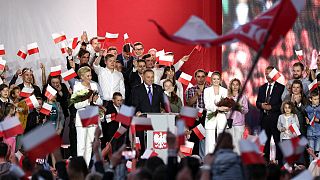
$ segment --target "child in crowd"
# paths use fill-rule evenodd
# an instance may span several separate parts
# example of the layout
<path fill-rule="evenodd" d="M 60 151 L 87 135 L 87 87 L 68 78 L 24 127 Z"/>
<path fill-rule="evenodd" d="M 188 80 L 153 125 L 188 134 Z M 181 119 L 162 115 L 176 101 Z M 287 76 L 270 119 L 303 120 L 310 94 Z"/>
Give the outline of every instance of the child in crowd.
<path fill-rule="evenodd" d="M 294 124 L 299 128 L 299 121 L 297 115 L 296 116 L 295 111 L 294 105 L 293 103 L 289 101 L 286 101 L 282 103 L 281 110 L 283 114 L 280 115 L 278 119 L 277 127 L 280 132 L 280 137 L 281 141 L 288 140 L 296 136 L 297 136 L 297 134 L 293 132 L 290 131 L 289 127 Z"/>
<path fill-rule="evenodd" d="M 309 147 L 316 153 L 320 152 L 319 151 L 320 145 L 320 126 L 319 122 L 320 116 L 319 95 L 317 91 L 312 91 L 310 94 L 309 101 L 310 99 L 311 104 L 307 106 L 305 110 L 307 114 L 306 121 L 307 125 L 308 123 L 307 132 L 307 136 Z"/>
<path fill-rule="evenodd" d="M 1 108 L 3 104 L 12 102 L 9 98 L 9 89 L 8 85 L 4 84 L 1 84 L 0 87 L 0 106 Z"/>
<path fill-rule="evenodd" d="M 63 111 L 61 107 L 59 102 L 56 101 L 56 96 L 53 97 L 53 98 L 49 100 L 49 99 L 45 102 L 48 103 L 50 105 L 52 105 L 52 108 L 49 116 L 46 116 L 46 121 L 51 123 L 55 126 L 57 134 L 60 135 L 62 135 L 62 133 L 64 125 L 65 118 L 64 117 Z"/>

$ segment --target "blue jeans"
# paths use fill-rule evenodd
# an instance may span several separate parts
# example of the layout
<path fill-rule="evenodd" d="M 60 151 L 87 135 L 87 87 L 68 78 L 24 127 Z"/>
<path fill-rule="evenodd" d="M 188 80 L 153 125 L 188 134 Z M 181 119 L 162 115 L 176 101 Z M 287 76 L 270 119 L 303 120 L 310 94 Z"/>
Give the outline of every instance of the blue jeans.
<path fill-rule="evenodd" d="M 307 137 L 308 141 L 308 144 L 310 148 L 312 148 L 315 153 L 318 152 L 319 152 L 320 146 L 320 137 L 318 136 L 309 136 Z M 310 157 L 310 162 L 313 160 L 311 156 Z"/>

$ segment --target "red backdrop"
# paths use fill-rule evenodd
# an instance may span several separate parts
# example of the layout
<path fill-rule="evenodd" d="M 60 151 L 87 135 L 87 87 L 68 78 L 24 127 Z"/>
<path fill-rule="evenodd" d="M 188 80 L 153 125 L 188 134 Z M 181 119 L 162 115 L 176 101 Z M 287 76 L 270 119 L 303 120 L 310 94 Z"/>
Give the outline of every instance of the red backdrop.
<path fill-rule="evenodd" d="M 98 26 L 97 28 L 99 36 L 104 36 L 106 32 L 115 33 L 119 33 L 120 38 L 115 44 L 120 52 L 123 44 L 123 34 L 127 32 L 132 42 L 141 41 L 145 46 L 145 53 L 151 48 L 155 48 L 158 50 L 164 49 L 175 53 L 175 60 L 179 60 L 182 56 L 190 53 L 193 47 L 173 43 L 161 37 L 152 23 L 148 22 L 149 19 L 153 19 L 159 22 L 169 32 L 174 34 L 192 14 L 196 15 L 204 19 L 209 26 L 219 34 L 221 34 L 222 28 L 222 15 L 221 0 L 151 0 L 120 0 L 97 0 L 98 12 Z M 221 47 L 204 48 L 201 52 L 195 52 L 187 63 L 182 67 L 182 71 L 192 74 L 197 69 L 202 68 L 206 70 L 221 70 Z"/>

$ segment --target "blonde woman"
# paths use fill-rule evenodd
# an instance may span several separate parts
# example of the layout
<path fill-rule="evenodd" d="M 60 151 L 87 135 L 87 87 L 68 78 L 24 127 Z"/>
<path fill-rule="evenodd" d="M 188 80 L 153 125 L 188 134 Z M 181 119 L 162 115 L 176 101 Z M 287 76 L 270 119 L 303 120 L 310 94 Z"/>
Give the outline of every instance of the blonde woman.
<path fill-rule="evenodd" d="M 83 127 L 78 113 L 77 111 L 75 124 L 77 133 L 77 155 L 79 156 L 83 156 L 87 164 L 88 165 L 89 165 L 91 158 L 92 149 L 92 145 L 94 138 L 94 134 L 96 126 L 92 125 L 87 127 Z M 92 77 L 91 70 L 88 66 L 83 66 L 85 67 L 81 67 L 78 71 L 78 76 L 80 77 L 81 81 L 81 82 L 75 84 L 74 87 L 73 92 L 75 93 L 81 90 L 85 89 L 89 89 L 93 91 L 98 92 L 99 87 L 97 83 L 91 81 Z M 74 105 L 77 110 L 84 108 L 92 103 L 98 105 L 102 105 L 102 101 L 99 95 L 95 93 L 90 97 L 90 98 L 84 101 L 76 103 Z"/>
<path fill-rule="evenodd" d="M 213 72 L 211 79 L 212 86 L 204 89 L 204 101 L 205 107 L 207 110 L 207 116 L 205 122 L 206 135 L 205 142 L 205 148 L 206 154 L 211 153 L 213 152 L 216 145 L 216 137 L 220 134 L 223 130 L 227 122 L 226 114 L 230 109 L 230 108 L 223 106 L 218 107 L 217 104 L 221 99 L 227 97 L 228 93 L 227 89 L 221 86 L 220 87 L 221 79 L 221 74 L 218 72 Z M 213 114 L 212 113 L 216 114 L 212 117 L 211 118 L 209 114 Z M 216 135 L 216 130 L 217 132 L 217 136 Z"/>
<path fill-rule="evenodd" d="M 243 134 L 245 129 L 245 114 L 249 112 L 248 105 L 248 100 L 246 96 L 242 95 L 240 98 L 238 108 L 234 109 L 234 111 L 231 118 L 230 118 L 232 111 L 228 111 L 227 117 L 228 119 L 232 119 L 232 128 L 228 131 L 231 133 L 235 147 L 235 151 L 239 154 L 240 153 L 239 148 L 239 143 L 237 142 L 243 138 Z M 241 90 L 241 83 L 239 79 L 235 78 L 230 81 L 228 90 L 228 94 L 229 98 L 231 98 L 236 102 L 238 97 Z"/>

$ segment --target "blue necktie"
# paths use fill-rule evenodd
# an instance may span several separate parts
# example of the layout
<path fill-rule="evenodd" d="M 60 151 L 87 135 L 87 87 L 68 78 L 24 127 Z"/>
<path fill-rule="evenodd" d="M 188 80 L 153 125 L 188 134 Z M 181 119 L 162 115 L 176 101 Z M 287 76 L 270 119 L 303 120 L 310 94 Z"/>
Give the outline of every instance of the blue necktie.
<path fill-rule="evenodd" d="M 152 97 L 151 86 L 148 86 L 148 94 L 150 105 L 152 105 Z"/>

